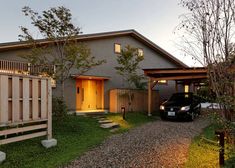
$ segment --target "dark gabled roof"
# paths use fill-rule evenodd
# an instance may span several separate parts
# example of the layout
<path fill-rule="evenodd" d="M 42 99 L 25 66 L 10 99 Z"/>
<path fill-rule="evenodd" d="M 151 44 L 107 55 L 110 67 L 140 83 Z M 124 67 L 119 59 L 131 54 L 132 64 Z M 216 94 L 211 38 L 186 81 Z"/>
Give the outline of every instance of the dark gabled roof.
<path fill-rule="evenodd" d="M 87 41 L 92 40 L 109 38 L 114 37 L 123 36 L 128 35 L 133 37 L 139 41 L 143 43 L 158 53 L 162 54 L 164 56 L 170 60 L 172 62 L 181 67 L 188 67 L 188 66 L 163 49 L 150 40 L 145 37 L 136 31 L 131 29 L 131 30 L 116 31 L 100 33 L 88 34 L 83 34 L 76 37 L 77 40 L 82 41 Z M 19 41 L 19 42 L 0 43 L 0 52 L 3 51 L 18 49 L 29 48 L 31 47 L 30 43 L 26 42 L 24 42 Z M 36 41 L 41 45 L 50 43 L 53 42 L 45 39 L 44 39 L 40 39 Z"/>

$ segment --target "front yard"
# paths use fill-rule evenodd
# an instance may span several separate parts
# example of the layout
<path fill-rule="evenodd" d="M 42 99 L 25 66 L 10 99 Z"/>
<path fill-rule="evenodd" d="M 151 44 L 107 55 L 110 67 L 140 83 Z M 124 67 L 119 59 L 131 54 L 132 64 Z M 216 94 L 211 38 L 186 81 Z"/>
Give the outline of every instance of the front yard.
<path fill-rule="evenodd" d="M 58 146 L 50 149 L 44 149 L 40 143 L 40 141 L 45 138 L 38 138 L 10 144 L 6 145 L 0 146 L 0 151 L 7 153 L 7 160 L 0 167 L 15 168 L 29 168 L 33 167 L 40 168 L 44 168 L 57 167 L 68 163 L 85 152 L 94 147 L 98 145 L 108 137 L 115 133 L 110 133 L 109 130 L 105 130 L 99 127 L 97 120 L 91 117 L 75 116 L 69 116 L 62 121 L 60 120 L 53 120 L 53 132 L 54 136 L 58 141 Z M 145 114 L 139 113 L 127 113 L 127 120 L 123 121 L 120 114 L 108 114 L 107 118 L 111 119 L 115 122 L 119 123 L 121 127 L 117 133 L 123 132 L 142 124 L 156 119 L 149 117 Z"/>

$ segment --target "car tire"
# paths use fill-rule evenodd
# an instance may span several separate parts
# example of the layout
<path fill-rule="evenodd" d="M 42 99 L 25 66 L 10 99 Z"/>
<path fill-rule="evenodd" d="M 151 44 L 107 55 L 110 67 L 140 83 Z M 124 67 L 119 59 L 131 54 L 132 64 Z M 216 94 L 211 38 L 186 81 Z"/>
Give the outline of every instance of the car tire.
<path fill-rule="evenodd" d="M 166 115 L 165 117 L 164 112 L 160 112 L 160 116 L 161 120 L 166 120 Z"/>
<path fill-rule="evenodd" d="M 161 117 L 160 115 L 161 120 L 166 120 L 166 117 L 161 115 Z"/>

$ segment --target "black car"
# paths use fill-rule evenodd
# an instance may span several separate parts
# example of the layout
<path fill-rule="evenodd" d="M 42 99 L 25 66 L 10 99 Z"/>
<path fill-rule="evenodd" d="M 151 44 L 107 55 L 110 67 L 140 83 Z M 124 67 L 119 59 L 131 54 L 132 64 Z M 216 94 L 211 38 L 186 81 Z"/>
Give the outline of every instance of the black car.
<path fill-rule="evenodd" d="M 161 104 L 160 109 L 160 114 L 162 119 L 171 118 L 182 118 L 189 119 L 192 121 L 194 120 L 196 116 L 200 114 L 201 106 L 199 97 L 195 95 L 192 93 L 176 93 L 172 95 L 170 99 Z"/>

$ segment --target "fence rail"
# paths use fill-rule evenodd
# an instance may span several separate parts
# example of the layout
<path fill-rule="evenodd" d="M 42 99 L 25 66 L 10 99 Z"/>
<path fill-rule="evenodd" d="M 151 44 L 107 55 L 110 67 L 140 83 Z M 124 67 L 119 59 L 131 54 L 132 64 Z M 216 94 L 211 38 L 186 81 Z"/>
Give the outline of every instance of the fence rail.
<path fill-rule="evenodd" d="M 51 80 L 48 78 L 44 78 L 35 76 L 11 74 L 4 74 L 0 73 L 0 145 L 3 144 L 19 141 L 35 137 L 48 135 L 47 136 L 50 140 L 52 136 L 51 126 L 51 115 L 52 108 L 51 99 Z"/>
<path fill-rule="evenodd" d="M 14 74 L 22 74 L 35 75 L 39 75 L 41 73 L 45 72 L 54 73 L 55 71 L 55 67 L 52 65 L 33 65 L 29 63 L 25 62 L 14 61 L 4 60 L 0 60 L 0 72 Z"/>

